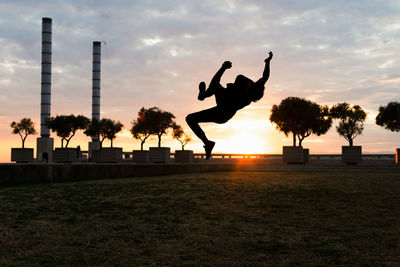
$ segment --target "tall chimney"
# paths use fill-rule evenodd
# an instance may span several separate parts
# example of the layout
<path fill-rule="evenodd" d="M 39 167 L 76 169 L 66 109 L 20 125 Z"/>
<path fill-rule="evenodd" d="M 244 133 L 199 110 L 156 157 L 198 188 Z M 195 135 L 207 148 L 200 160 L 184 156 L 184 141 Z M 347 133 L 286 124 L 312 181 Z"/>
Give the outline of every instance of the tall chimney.
<path fill-rule="evenodd" d="M 92 74 L 92 119 L 96 119 L 99 120 L 100 118 L 100 91 L 101 69 L 101 42 L 99 41 L 94 41 L 93 44 L 93 53 Z M 98 141 L 98 136 L 93 136 L 91 141 Z"/>
<path fill-rule="evenodd" d="M 52 162 L 53 154 L 54 139 L 50 137 L 50 131 L 47 125 L 47 121 L 50 117 L 51 99 L 51 75 L 52 53 L 52 18 L 42 17 L 42 48 L 41 55 L 42 53 L 41 74 L 41 108 L 40 119 L 41 123 L 40 136 L 37 140 L 37 160 L 40 162 Z"/>
<path fill-rule="evenodd" d="M 41 137 L 50 137 L 50 131 L 46 123 L 50 117 L 51 99 L 51 79 L 52 45 L 52 18 L 43 17 L 42 20 L 42 54 L 41 77 L 41 132 L 40 130 Z"/>

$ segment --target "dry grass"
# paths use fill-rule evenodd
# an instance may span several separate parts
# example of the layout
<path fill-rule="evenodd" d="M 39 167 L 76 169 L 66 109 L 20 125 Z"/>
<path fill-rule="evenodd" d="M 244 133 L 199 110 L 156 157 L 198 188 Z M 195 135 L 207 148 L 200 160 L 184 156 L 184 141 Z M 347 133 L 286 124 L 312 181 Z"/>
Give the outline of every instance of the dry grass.
<path fill-rule="evenodd" d="M 233 172 L 229 173 L 214 173 L 68 183 L 30 185 L 0 188 L 0 265 L 200 265 L 330 265 L 334 264 L 379 265 L 394 265 L 400 263 L 400 173 L 322 172 Z"/>

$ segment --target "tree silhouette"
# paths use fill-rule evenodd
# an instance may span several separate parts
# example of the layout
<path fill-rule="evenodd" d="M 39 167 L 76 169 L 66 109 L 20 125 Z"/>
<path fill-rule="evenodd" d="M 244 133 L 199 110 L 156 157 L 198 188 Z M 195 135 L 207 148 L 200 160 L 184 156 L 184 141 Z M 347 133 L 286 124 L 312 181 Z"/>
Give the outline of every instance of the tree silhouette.
<path fill-rule="evenodd" d="M 111 147 L 113 147 L 113 141 L 116 137 L 116 134 L 122 130 L 123 125 L 120 121 L 116 122 L 110 119 L 104 119 L 104 118 L 100 121 L 101 123 L 101 128 L 100 126 L 101 132 L 100 130 L 100 135 L 102 135 L 107 139 L 109 139 L 111 143 Z"/>
<path fill-rule="evenodd" d="M 299 142 L 299 146 L 302 146 L 302 142 L 304 139 L 312 134 L 321 135 L 326 133 L 329 129 L 331 127 L 332 121 L 329 115 L 329 111 L 328 107 L 319 105 L 303 98 L 295 97 L 289 97 L 283 100 L 282 100 L 279 106 L 273 105 L 271 112 L 270 119 L 271 122 L 276 124 L 276 128 L 287 136 L 291 133 L 293 134 L 293 146 L 296 146 L 296 137 Z"/>
<path fill-rule="evenodd" d="M 393 131 L 399 132 L 400 130 L 400 103 L 398 102 L 391 102 L 386 106 L 380 106 L 379 108 L 379 112 L 376 118 L 376 124 L 383 127 L 388 130 Z"/>
<path fill-rule="evenodd" d="M 152 132 L 152 128 L 151 121 L 150 121 L 152 109 L 145 109 L 143 106 L 138 113 L 138 118 L 134 121 L 132 121 L 132 127 L 130 130 L 131 133 L 135 139 L 139 139 L 141 142 L 141 149 L 143 152 L 143 147 L 146 140 L 151 136 Z"/>
<path fill-rule="evenodd" d="M 58 115 L 54 117 L 49 118 L 47 122 L 48 128 L 52 130 L 52 132 L 56 132 L 57 136 L 61 137 L 61 146 L 63 149 L 64 139 L 66 142 L 65 148 L 67 148 L 69 143 L 73 136 L 75 136 L 77 130 L 82 130 L 86 129 L 90 121 L 89 119 L 84 116 L 80 115 L 76 116 L 71 114 L 72 115 Z"/>
<path fill-rule="evenodd" d="M 174 121 L 173 120 L 175 117 L 172 113 L 165 111 L 160 110 L 158 107 L 153 107 L 148 110 L 151 111 L 147 113 L 149 121 L 151 122 L 151 126 L 150 127 L 152 135 L 157 135 L 158 139 L 158 147 L 161 147 L 161 140 L 162 136 L 166 134 L 167 130 L 172 127 Z"/>
<path fill-rule="evenodd" d="M 176 124 L 177 123 L 173 123 L 172 127 L 173 131 L 173 138 L 177 139 L 181 144 L 182 148 L 183 151 L 185 146 L 185 145 L 192 140 L 190 136 L 189 136 L 185 133 L 184 132 L 181 126 Z"/>
<path fill-rule="evenodd" d="M 89 124 L 84 132 L 87 136 L 99 136 L 100 147 L 102 147 L 103 141 L 108 138 L 111 142 L 111 147 L 113 147 L 113 141 L 116 137 L 116 134 L 121 131 L 123 125 L 120 121 L 116 122 L 110 119 L 104 118 L 100 120 L 93 119 Z"/>
<path fill-rule="evenodd" d="M 10 124 L 11 128 L 13 129 L 12 132 L 14 134 L 19 134 L 21 138 L 22 142 L 22 148 L 24 148 L 25 141 L 28 135 L 32 135 L 36 134 L 36 130 L 34 129 L 34 125 L 31 119 L 29 118 L 23 118 L 18 123 L 14 121 Z"/>
<path fill-rule="evenodd" d="M 330 113 L 331 117 L 335 119 L 339 119 L 339 125 L 335 127 L 339 135 L 344 137 L 349 143 L 349 146 L 353 146 L 353 141 L 357 136 L 361 135 L 364 129 L 363 123 L 366 118 L 366 112 L 358 105 L 354 105 L 352 108 L 348 103 L 344 102 L 343 103 L 339 103 L 335 105 L 330 109 Z"/>
<path fill-rule="evenodd" d="M 90 137 L 100 136 L 100 121 L 96 119 L 92 119 L 88 125 L 84 132 L 84 134 Z M 99 138 L 100 146 L 101 146 L 103 141 L 105 137 L 101 137 Z"/>

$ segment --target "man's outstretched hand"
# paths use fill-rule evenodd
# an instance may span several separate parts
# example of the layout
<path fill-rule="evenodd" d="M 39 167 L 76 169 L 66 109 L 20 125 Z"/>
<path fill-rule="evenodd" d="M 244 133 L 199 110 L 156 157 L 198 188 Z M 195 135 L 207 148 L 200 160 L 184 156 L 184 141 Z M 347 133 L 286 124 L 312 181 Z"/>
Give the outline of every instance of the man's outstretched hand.
<path fill-rule="evenodd" d="M 269 56 L 266 60 L 265 58 L 265 62 L 269 61 L 273 58 L 273 54 L 270 50 L 268 54 L 269 54 Z"/>
<path fill-rule="evenodd" d="M 230 61 L 226 61 L 222 64 L 222 68 L 225 69 L 230 69 L 232 67 L 232 63 Z"/>

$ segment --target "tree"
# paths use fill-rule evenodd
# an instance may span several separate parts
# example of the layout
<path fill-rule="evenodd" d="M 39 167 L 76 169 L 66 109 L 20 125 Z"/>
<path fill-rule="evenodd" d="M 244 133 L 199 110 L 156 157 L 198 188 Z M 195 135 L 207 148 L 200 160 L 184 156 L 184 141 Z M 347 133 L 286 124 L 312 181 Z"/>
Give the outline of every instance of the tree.
<path fill-rule="evenodd" d="M 22 148 L 24 148 L 25 141 L 28 135 L 32 135 L 36 134 L 36 130 L 34 129 L 34 125 L 31 119 L 29 118 L 23 118 L 18 123 L 14 121 L 10 124 L 11 128 L 13 129 L 12 132 L 14 134 L 19 134 L 21 138 L 22 142 Z"/>
<path fill-rule="evenodd" d="M 152 112 L 151 109 L 145 109 L 143 106 L 138 113 L 138 116 L 136 120 L 131 122 L 132 123 L 132 127 L 130 130 L 131 133 L 135 139 L 139 139 L 141 142 L 141 149 L 143 152 L 143 147 L 146 140 L 150 137 L 152 133 L 151 122 L 149 119 L 150 118 L 149 113 Z"/>
<path fill-rule="evenodd" d="M 100 135 L 102 135 L 107 139 L 109 139 L 111 143 L 111 147 L 113 147 L 113 141 L 116 137 L 116 134 L 122 130 L 123 125 L 120 121 L 116 122 L 110 119 L 103 119 L 99 122 L 101 122 L 101 128 Z"/>
<path fill-rule="evenodd" d="M 328 107 L 319 105 L 303 98 L 295 97 L 289 97 L 283 100 L 282 100 L 279 106 L 273 105 L 271 112 L 270 119 L 271 122 L 276 124 L 276 128 L 287 136 L 291 133 L 293 134 L 293 146 L 296 146 L 296 137 L 299 142 L 299 146 L 302 146 L 302 141 L 311 134 L 315 134 L 319 136 L 326 133 L 329 129 L 331 127 L 332 121 L 329 115 L 329 111 Z"/>
<path fill-rule="evenodd" d="M 61 137 L 61 146 L 63 149 L 64 139 L 66 142 L 65 148 L 67 148 L 70 141 L 75 135 L 78 130 L 82 130 L 86 129 L 90 121 L 89 119 L 82 115 L 74 116 L 76 115 L 57 115 L 56 117 L 52 117 L 48 119 L 47 124 L 48 128 L 52 130 L 52 132 L 56 132 L 57 136 Z"/>
<path fill-rule="evenodd" d="M 116 137 L 116 134 L 122 130 L 123 125 L 120 121 L 116 122 L 110 119 L 104 118 L 100 120 L 93 119 L 89 124 L 84 132 L 87 136 L 99 136 L 100 147 L 102 147 L 103 141 L 108 138 L 111 142 L 111 147 L 113 147 L 113 141 Z"/>
<path fill-rule="evenodd" d="M 348 103 L 344 102 L 345 103 L 339 103 L 333 106 L 330 110 L 330 114 L 333 119 L 339 119 L 339 125 L 335 127 L 339 135 L 344 137 L 349 143 L 349 146 L 353 146 L 353 141 L 357 136 L 361 135 L 364 129 L 363 123 L 366 118 L 366 112 L 358 105 L 354 105 L 352 108 Z"/>
<path fill-rule="evenodd" d="M 181 126 L 176 124 L 177 123 L 173 123 L 172 127 L 173 131 L 173 138 L 177 139 L 181 144 L 182 146 L 182 150 L 184 150 L 184 146 L 193 139 L 185 133 L 184 132 Z"/>
<path fill-rule="evenodd" d="M 161 147 L 161 139 L 163 135 L 165 135 L 168 129 L 171 128 L 174 122 L 173 120 L 175 117 L 172 113 L 165 111 L 160 110 L 158 107 L 152 107 L 147 114 L 149 120 L 151 124 L 150 127 L 152 135 L 157 135 L 158 139 L 158 147 Z"/>
<path fill-rule="evenodd" d="M 100 132 L 100 124 L 99 120 L 95 119 L 92 119 L 85 129 L 84 134 L 90 137 L 92 137 L 99 136 Z M 101 136 L 99 139 L 100 143 L 100 147 L 101 146 L 103 141 L 104 141 L 104 137 L 102 140 Z"/>
<path fill-rule="evenodd" d="M 380 106 L 379 108 L 379 112 L 376 118 L 376 124 L 383 127 L 388 130 L 393 131 L 399 132 L 400 130 L 400 103 L 398 102 L 391 102 L 386 106 Z"/>

